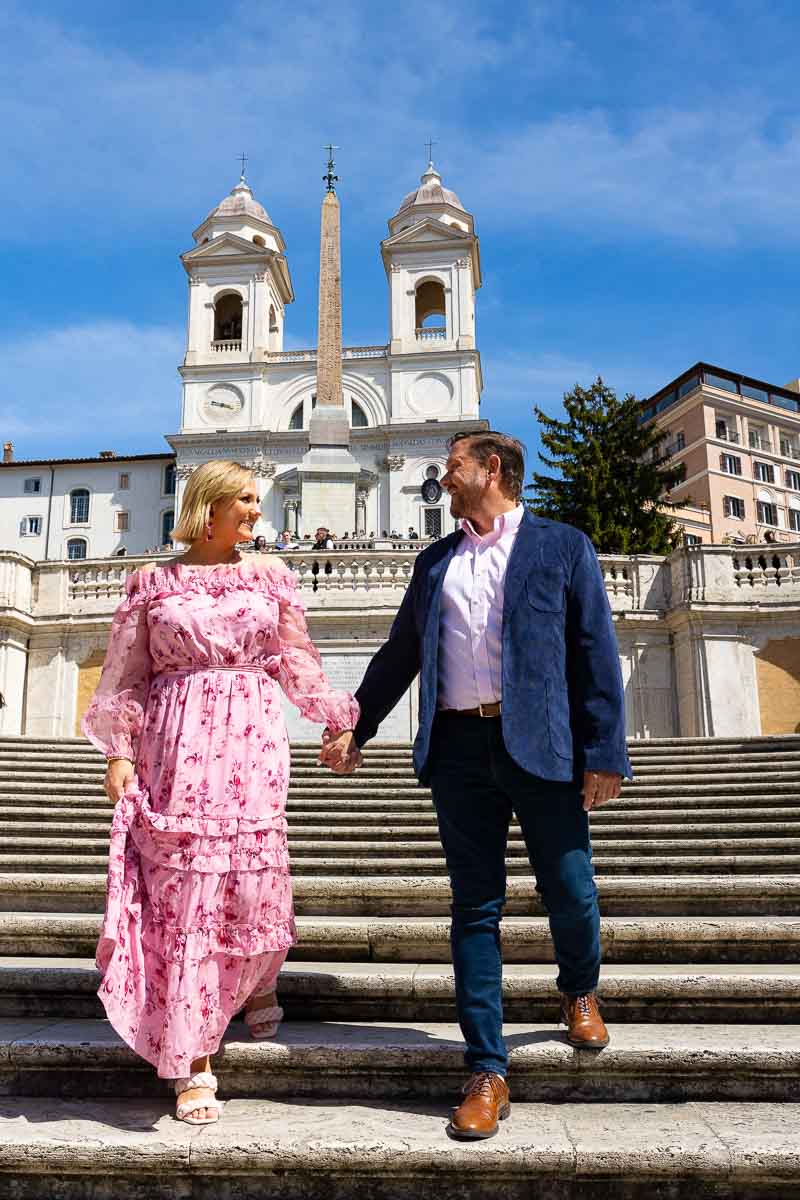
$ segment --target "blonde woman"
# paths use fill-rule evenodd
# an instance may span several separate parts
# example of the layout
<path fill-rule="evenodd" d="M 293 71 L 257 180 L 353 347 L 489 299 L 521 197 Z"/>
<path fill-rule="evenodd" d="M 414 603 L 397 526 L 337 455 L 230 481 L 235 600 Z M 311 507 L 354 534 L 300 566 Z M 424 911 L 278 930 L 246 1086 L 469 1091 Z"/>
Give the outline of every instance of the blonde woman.
<path fill-rule="evenodd" d="M 112 1025 L 133 1049 L 157 1068 L 159 1076 L 175 1079 L 178 1119 L 201 1125 L 218 1119 L 220 1108 L 209 1058 L 217 1049 L 231 1017 L 246 1004 L 245 1019 L 254 1037 L 273 1037 L 282 1014 L 275 997 L 276 979 L 295 934 L 284 807 L 289 777 L 289 748 L 279 693 L 279 685 L 305 717 L 336 732 L 354 728 L 360 711 L 351 695 L 331 690 L 310 638 L 292 574 L 277 557 L 261 555 L 242 560 L 236 544 L 250 539 L 260 510 L 254 478 L 246 468 L 232 461 L 212 461 L 195 470 L 187 483 L 175 539 L 190 546 L 183 556 L 133 572 L 114 619 L 102 677 L 81 727 L 108 758 L 106 789 L 114 804 L 106 913 L 96 959 L 103 976 L 99 994 Z"/>

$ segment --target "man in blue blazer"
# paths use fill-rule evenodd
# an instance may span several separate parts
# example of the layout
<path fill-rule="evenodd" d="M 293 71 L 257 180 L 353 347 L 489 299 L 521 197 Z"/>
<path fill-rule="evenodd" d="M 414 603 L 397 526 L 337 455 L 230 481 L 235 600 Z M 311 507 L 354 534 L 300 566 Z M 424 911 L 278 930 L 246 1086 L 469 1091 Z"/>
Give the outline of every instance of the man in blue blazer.
<path fill-rule="evenodd" d="M 506 890 L 505 850 L 512 811 L 517 817 L 551 927 L 568 1041 L 579 1048 L 601 1049 L 609 1040 L 595 997 L 600 965 L 599 913 L 591 859 L 589 812 L 620 794 L 622 777 L 631 775 L 625 737 L 623 690 L 617 644 L 602 575 L 593 546 L 582 532 L 568 525 L 532 516 L 521 504 L 525 450 L 514 438 L 491 431 L 454 437 L 443 482 L 460 529 L 421 551 L 388 639 L 373 658 L 356 693 L 362 712 L 356 729 L 326 743 L 320 756 L 335 772 L 350 773 L 360 762 L 360 750 L 420 673 L 419 728 L 414 745 L 414 767 L 421 784 L 430 785 L 452 888 L 451 942 L 458 1012 L 470 1075 L 449 1127 L 450 1136 L 464 1139 L 491 1137 L 510 1110 L 506 1049 L 502 1034 L 502 967 L 499 928 Z"/>

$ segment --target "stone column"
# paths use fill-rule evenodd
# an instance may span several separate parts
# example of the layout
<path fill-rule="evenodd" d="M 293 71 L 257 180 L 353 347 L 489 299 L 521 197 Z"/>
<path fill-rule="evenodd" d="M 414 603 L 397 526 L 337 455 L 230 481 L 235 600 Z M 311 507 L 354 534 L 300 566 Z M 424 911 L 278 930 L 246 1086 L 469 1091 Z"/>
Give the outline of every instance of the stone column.
<path fill-rule="evenodd" d="M 350 451 L 350 429 L 342 392 L 340 228 L 339 201 L 332 191 L 332 177 L 322 205 L 317 366 L 317 403 L 309 423 L 309 448 L 298 470 L 306 529 L 324 526 L 339 534 L 352 528 L 355 518 L 355 493 L 360 467 Z"/>

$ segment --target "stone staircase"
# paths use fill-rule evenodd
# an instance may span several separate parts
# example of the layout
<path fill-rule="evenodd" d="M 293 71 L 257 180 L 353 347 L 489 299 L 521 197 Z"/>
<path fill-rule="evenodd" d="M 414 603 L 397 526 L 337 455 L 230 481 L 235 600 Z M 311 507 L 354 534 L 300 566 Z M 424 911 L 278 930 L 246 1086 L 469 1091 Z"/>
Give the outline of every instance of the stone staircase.
<path fill-rule="evenodd" d="M 300 940 L 281 977 L 281 999 L 288 1017 L 275 1043 L 252 1043 L 236 1021 L 216 1065 L 223 1096 L 233 1097 L 219 1126 L 194 1129 L 172 1122 L 170 1093 L 103 1022 L 92 958 L 103 905 L 110 804 L 102 791 L 103 760 L 82 740 L 0 739 L 0 1194 L 17 1200 L 191 1197 L 249 1198 L 542 1197 L 548 1198 L 800 1197 L 800 737 L 633 742 L 634 783 L 592 819 L 605 960 L 601 995 L 613 1042 L 599 1055 L 571 1050 L 557 1025 L 551 943 L 517 829 L 509 840 L 509 902 L 504 925 L 506 1035 L 511 1051 L 512 1116 L 495 1139 L 479 1144 L 454 1143 L 444 1133 L 448 1110 L 464 1077 L 448 950 L 448 885 L 428 791 L 415 785 L 408 747 L 370 746 L 363 771 L 347 781 L 322 772 L 312 747 L 295 747 L 289 803 L 290 839 Z"/>

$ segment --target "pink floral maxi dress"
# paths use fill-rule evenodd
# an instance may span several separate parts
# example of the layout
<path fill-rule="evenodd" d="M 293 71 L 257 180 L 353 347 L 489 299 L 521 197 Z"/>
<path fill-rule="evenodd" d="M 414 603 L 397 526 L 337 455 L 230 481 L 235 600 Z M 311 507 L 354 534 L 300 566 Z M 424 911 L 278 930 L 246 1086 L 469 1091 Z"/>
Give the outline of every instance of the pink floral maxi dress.
<path fill-rule="evenodd" d="M 216 1050 L 230 1020 L 253 992 L 271 990 L 288 950 L 296 940 L 285 815 L 290 755 L 278 684 L 306 718 L 337 731 L 355 726 L 360 709 L 351 695 L 331 689 L 313 646 L 291 572 L 281 566 L 247 562 L 206 568 L 175 563 L 132 574 L 114 619 L 101 679 L 81 728 L 104 754 L 131 757 L 137 774 L 114 810 L 106 910 L 96 961 L 103 977 L 99 993 L 110 1022 L 127 1043 L 167 1078 L 189 1075 L 191 1060 Z"/>

